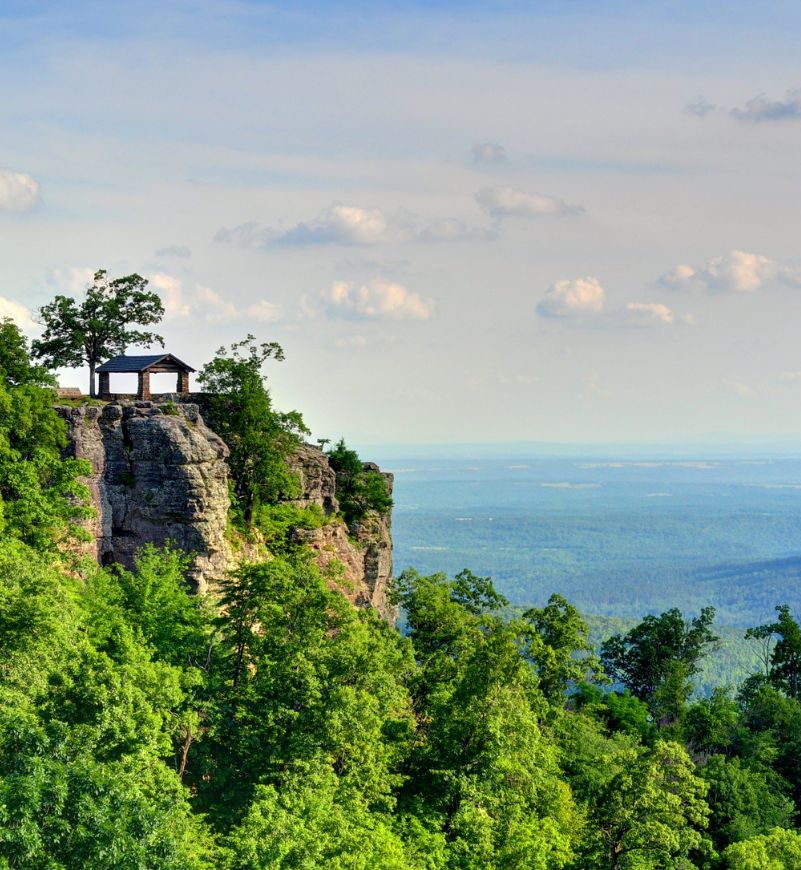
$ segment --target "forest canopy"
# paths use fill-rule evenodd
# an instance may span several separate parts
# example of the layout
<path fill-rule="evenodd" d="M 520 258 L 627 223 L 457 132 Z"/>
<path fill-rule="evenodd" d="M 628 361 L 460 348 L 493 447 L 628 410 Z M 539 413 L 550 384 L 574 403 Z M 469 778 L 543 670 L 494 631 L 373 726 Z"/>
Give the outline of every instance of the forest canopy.
<path fill-rule="evenodd" d="M 0 868 L 231 868 L 303 868 L 429 870 L 760 868 L 801 867 L 801 631 L 790 608 L 779 604 L 776 619 L 749 632 L 763 663 L 736 692 L 722 685 L 702 699 L 691 694 L 701 663 L 716 640 L 712 609 L 689 617 L 671 608 L 609 638 L 597 655 L 583 614 L 557 594 L 542 607 L 513 611 L 489 578 L 464 570 L 453 576 L 403 571 L 391 592 L 405 614 L 405 632 L 350 604 L 304 546 L 287 546 L 284 528 L 300 519 L 297 508 L 279 509 L 287 484 L 275 466 L 231 470 L 244 511 L 267 506 L 272 550 L 219 578 L 217 598 L 190 595 L 184 579 L 188 555 L 170 547 L 143 547 L 131 568 L 104 567 L 73 557 L 63 545 L 83 515 L 82 463 L 62 458 L 65 430 L 53 407 L 52 380 L 30 361 L 25 338 L 6 320 L 0 361 Z M 300 417 L 276 417 L 259 368 L 276 351 L 247 342 L 221 354 L 205 380 L 230 404 L 236 379 L 246 379 L 252 403 L 232 441 L 266 431 L 291 445 L 302 429 Z M 345 470 L 360 471 L 343 444 L 334 448 Z"/>

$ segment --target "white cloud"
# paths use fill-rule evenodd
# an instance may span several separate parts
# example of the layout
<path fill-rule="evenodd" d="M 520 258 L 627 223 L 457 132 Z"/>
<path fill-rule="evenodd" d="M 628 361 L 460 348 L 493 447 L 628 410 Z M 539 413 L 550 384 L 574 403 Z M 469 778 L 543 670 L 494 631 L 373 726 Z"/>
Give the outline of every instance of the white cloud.
<path fill-rule="evenodd" d="M 245 310 L 245 315 L 249 318 L 261 322 L 273 322 L 280 319 L 282 310 L 280 305 L 270 302 L 265 299 L 261 299 L 256 302 L 248 306 Z"/>
<path fill-rule="evenodd" d="M 779 379 L 785 382 L 801 382 L 801 371 L 787 371 L 782 373 L 779 377 Z"/>
<path fill-rule="evenodd" d="M 528 193 L 512 187 L 486 187 L 478 191 L 475 195 L 476 200 L 481 208 L 494 218 L 513 217 L 556 216 L 583 213 L 584 207 L 577 205 L 569 205 L 564 201 L 553 196 L 537 193 Z"/>
<path fill-rule="evenodd" d="M 508 160 L 505 148 L 498 143 L 488 142 L 474 144 L 471 149 L 471 155 L 474 163 L 481 164 L 495 164 L 504 163 Z"/>
<path fill-rule="evenodd" d="M 731 115 L 742 122 L 751 123 L 770 121 L 801 120 L 801 88 L 787 90 L 784 100 L 770 100 L 765 95 L 761 94 L 746 102 L 744 109 L 736 108 L 731 111 Z"/>
<path fill-rule="evenodd" d="M 207 322 L 221 322 L 235 320 L 239 318 L 240 314 L 236 306 L 211 288 L 207 286 L 199 285 L 196 291 L 196 295 L 198 299 L 205 311 L 204 317 Z"/>
<path fill-rule="evenodd" d="M 434 304 L 432 300 L 425 298 L 399 284 L 381 279 L 376 279 L 368 283 L 359 285 L 341 281 L 335 282 L 324 298 L 329 314 L 358 319 L 409 319 L 428 320 L 434 312 Z"/>
<path fill-rule="evenodd" d="M 24 332 L 29 333 L 36 330 L 37 326 L 29 309 L 23 305 L 7 298 L 0 296 L 0 320 L 9 318 L 15 322 Z"/>
<path fill-rule="evenodd" d="M 179 279 L 164 273 L 156 273 L 149 277 L 149 283 L 159 294 L 165 309 L 165 316 L 169 318 L 174 317 L 188 317 L 191 311 L 190 305 L 184 299 L 182 283 Z"/>
<path fill-rule="evenodd" d="M 299 223 L 285 230 L 263 228 L 253 221 L 231 229 L 222 229 L 215 235 L 215 241 L 232 242 L 245 246 L 342 244 L 351 245 L 370 245 L 393 240 L 404 235 L 403 228 L 397 225 L 397 221 L 392 221 L 379 209 L 367 209 L 351 205 L 335 204 L 320 213 L 316 218 Z"/>
<path fill-rule="evenodd" d="M 556 282 L 550 287 L 537 307 L 537 312 L 542 316 L 548 318 L 574 318 L 589 315 L 597 315 L 603 312 L 606 299 L 606 295 L 604 289 L 597 278 L 589 276 L 572 280 L 565 279 Z"/>
<path fill-rule="evenodd" d="M 23 212 L 29 211 L 37 206 L 40 201 L 40 184 L 29 175 L 9 169 L 0 169 L 0 211 Z"/>
<path fill-rule="evenodd" d="M 674 312 L 664 304 L 658 303 L 631 302 L 626 304 L 626 316 L 629 323 L 636 326 L 673 326 L 675 318 Z"/>
<path fill-rule="evenodd" d="M 713 292 L 752 292 L 773 281 L 791 284 L 797 283 L 798 279 L 789 269 L 784 268 L 762 255 L 735 250 L 727 254 L 712 258 L 697 266 L 681 264 L 659 278 L 659 284 L 666 288 L 682 290 L 697 290 Z"/>

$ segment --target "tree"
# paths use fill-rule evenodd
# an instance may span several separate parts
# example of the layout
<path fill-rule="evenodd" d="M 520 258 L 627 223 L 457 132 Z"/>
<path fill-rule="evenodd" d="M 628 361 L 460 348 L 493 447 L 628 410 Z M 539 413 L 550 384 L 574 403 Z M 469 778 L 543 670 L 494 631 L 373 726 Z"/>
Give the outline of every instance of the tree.
<path fill-rule="evenodd" d="M 713 607 L 706 607 L 691 621 L 687 622 L 679 610 L 674 608 L 658 616 L 647 615 L 641 623 L 624 635 L 615 634 L 602 645 L 602 660 L 609 675 L 624 685 L 637 697 L 651 705 L 660 707 L 660 712 L 670 708 L 670 719 L 676 714 L 675 706 L 686 694 L 686 683 L 698 671 L 700 662 L 708 647 L 719 639 L 710 631 L 715 612 Z"/>
<path fill-rule="evenodd" d="M 732 870 L 784 870 L 801 866 L 801 835 L 796 831 L 777 828 L 768 833 L 732 845 L 723 853 L 728 862 L 726 866 Z"/>
<path fill-rule="evenodd" d="M 208 422 L 231 449 L 228 462 L 232 477 L 236 504 L 246 525 L 250 525 L 259 505 L 295 494 L 297 482 L 286 461 L 300 442 L 300 434 L 309 434 L 298 411 L 282 413 L 275 410 L 261 370 L 267 359 L 284 360 L 282 347 L 274 342 L 257 344 L 254 336 L 248 335 L 244 340 L 219 349 L 215 358 L 203 367 L 198 380 L 210 394 L 205 411 Z"/>
<path fill-rule="evenodd" d="M 779 615 L 776 622 L 749 629 L 745 637 L 762 641 L 766 649 L 770 639 L 776 639 L 769 656 L 765 656 L 767 674 L 771 682 L 792 698 L 801 699 L 801 627 L 793 618 L 789 605 L 780 605 L 775 608 Z"/>
<path fill-rule="evenodd" d="M 340 439 L 335 446 L 327 454 L 329 462 L 336 474 L 337 496 L 345 521 L 349 526 L 359 523 L 370 510 L 385 514 L 392 506 L 392 499 L 386 482 L 382 474 L 373 467 L 365 466 L 356 452 L 346 446 L 344 439 Z"/>
<path fill-rule="evenodd" d="M 77 478 L 91 469 L 84 460 L 62 459 L 62 451 L 66 444 L 66 426 L 53 409 L 52 380 L 44 369 L 31 363 L 25 338 L 10 319 L 0 323 L 0 534 L 6 537 L 18 538 L 41 549 L 52 546 L 67 531 L 76 531 L 74 521 L 84 518 L 89 510 L 82 502 L 88 494 Z"/>
<path fill-rule="evenodd" d="M 163 339 L 155 333 L 128 328 L 158 323 L 165 312 L 158 294 L 146 290 L 148 281 L 136 273 L 110 280 L 105 269 L 95 273 L 92 285 L 87 288 L 84 300 L 80 302 L 61 294 L 38 311 L 45 329 L 42 337 L 33 342 L 33 355 L 52 368 L 63 366 L 76 367 L 88 363 L 90 374 L 90 396 L 95 397 L 95 370 L 99 362 L 105 358 L 124 353 L 129 345 L 145 345 L 156 342 L 163 346 Z"/>

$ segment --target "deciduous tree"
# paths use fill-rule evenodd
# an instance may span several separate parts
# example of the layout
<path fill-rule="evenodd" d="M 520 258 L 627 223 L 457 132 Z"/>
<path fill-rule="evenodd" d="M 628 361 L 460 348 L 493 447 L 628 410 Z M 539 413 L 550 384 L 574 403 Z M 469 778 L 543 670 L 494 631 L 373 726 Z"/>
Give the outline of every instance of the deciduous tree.
<path fill-rule="evenodd" d="M 158 323 L 164 314 L 164 309 L 158 294 L 147 290 L 148 281 L 136 273 L 109 280 L 105 269 L 95 273 L 92 285 L 88 287 L 82 301 L 60 294 L 50 303 L 42 307 L 39 312 L 44 329 L 43 336 L 33 342 L 33 354 L 50 367 L 76 367 L 88 363 L 90 375 L 90 396 L 95 396 L 95 370 L 99 362 L 108 357 L 124 353 L 130 345 L 145 345 L 157 342 L 163 346 L 163 339 L 155 333 L 133 328 Z"/>

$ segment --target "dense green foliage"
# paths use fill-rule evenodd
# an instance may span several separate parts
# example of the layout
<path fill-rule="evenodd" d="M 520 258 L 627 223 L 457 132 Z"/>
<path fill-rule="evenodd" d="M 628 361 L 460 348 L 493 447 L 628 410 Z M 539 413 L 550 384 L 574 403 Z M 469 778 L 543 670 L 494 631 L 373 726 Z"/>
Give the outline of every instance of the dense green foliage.
<path fill-rule="evenodd" d="M 61 453 L 66 444 L 65 425 L 52 410 L 53 394 L 51 377 L 41 368 L 30 363 L 26 341 L 11 320 L 0 321 L 0 535 L 25 541 L 41 550 L 52 547 L 57 541 L 77 531 L 73 523 L 87 513 L 75 500 L 85 491 L 78 481 L 78 475 L 87 469 L 83 462 L 62 459 Z"/>
<path fill-rule="evenodd" d="M 374 468 L 366 468 L 356 452 L 346 446 L 344 439 L 340 439 L 334 447 L 327 452 L 328 460 L 336 475 L 337 495 L 342 513 L 346 523 L 351 526 L 362 520 L 368 512 L 373 511 L 382 514 L 390 510 L 393 503 L 386 483 L 381 473 Z"/>
<path fill-rule="evenodd" d="M 515 612 L 489 579 L 464 570 L 453 576 L 403 571 L 392 592 L 406 614 L 405 634 L 348 603 L 291 532 L 327 522 L 322 512 L 274 502 L 281 489 L 275 478 L 253 496 L 251 521 L 260 528 L 271 553 L 220 578 L 218 599 L 191 596 L 184 581 L 188 556 L 171 548 L 142 548 L 132 570 L 86 565 L 57 548 L 75 517 L 79 465 L 59 459 L 64 431 L 51 407 L 47 376 L 28 364 L 23 338 L 6 324 L 9 340 L 0 349 L 0 473 L 30 467 L 26 484 L 2 489 L 4 533 L 0 541 L 0 868 L 163 870 L 295 870 L 645 870 L 791 868 L 801 866 L 801 701 L 798 689 L 801 631 L 789 607 L 779 605 L 777 621 L 750 630 L 759 665 L 735 694 L 725 686 L 692 701 L 704 657 L 715 640 L 710 609 L 689 620 L 673 608 L 613 634 L 597 658 L 582 614 L 560 594 L 541 607 Z M 256 372 L 248 383 L 263 413 L 273 414 L 259 371 L 260 351 L 211 370 L 222 378 Z M 53 483 L 54 468 L 61 469 L 63 486 Z"/>
<path fill-rule="evenodd" d="M 154 333 L 130 327 L 151 325 L 159 322 L 165 312 L 158 294 L 146 290 L 148 281 L 136 273 L 109 280 L 105 269 L 95 273 L 92 285 L 87 289 L 81 302 L 61 294 L 40 309 L 39 314 L 45 328 L 42 337 L 33 342 L 33 354 L 52 368 L 64 366 L 75 368 L 88 363 L 90 375 L 90 396 L 95 397 L 95 367 L 105 358 L 124 353 L 129 345 L 146 345 L 158 342 L 163 345 L 161 337 Z"/>
<path fill-rule="evenodd" d="M 300 435 L 309 433 L 298 411 L 282 412 L 275 410 L 261 369 L 268 359 L 283 360 L 283 349 L 274 342 L 257 345 L 252 335 L 228 348 L 220 348 L 215 358 L 203 367 L 197 379 L 209 393 L 203 409 L 210 426 L 223 438 L 230 450 L 229 464 L 233 483 L 233 509 L 245 525 L 250 526 L 260 505 L 272 503 L 295 494 L 297 482 L 287 464 L 287 459 L 300 442 Z"/>

